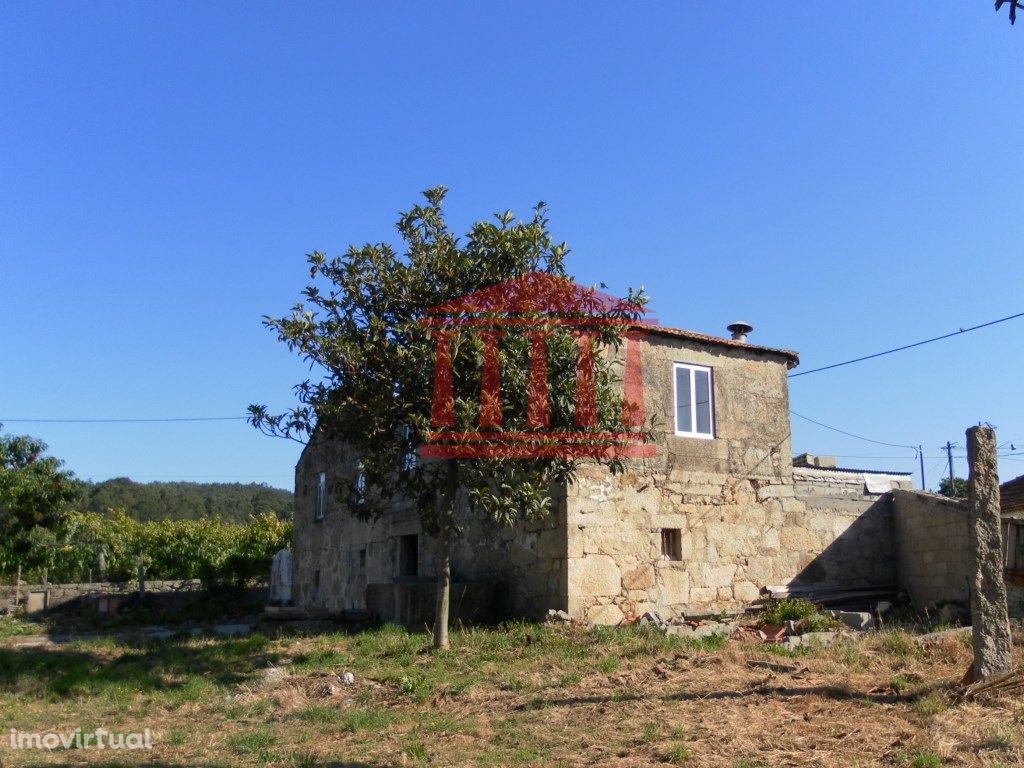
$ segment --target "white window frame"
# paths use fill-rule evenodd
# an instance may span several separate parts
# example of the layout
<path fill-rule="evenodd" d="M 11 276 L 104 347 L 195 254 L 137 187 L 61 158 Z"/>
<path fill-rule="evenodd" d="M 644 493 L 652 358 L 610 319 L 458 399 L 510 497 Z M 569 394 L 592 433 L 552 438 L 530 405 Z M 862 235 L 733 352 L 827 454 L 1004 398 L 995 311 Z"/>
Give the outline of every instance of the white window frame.
<path fill-rule="evenodd" d="M 675 436 L 710 440 L 715 438 L 715 418 L 714 375 L 711 367 L 678 362 L 674 362 L 672 372 L 673 406 L 673 418 L 674 432 Z M 709 379 L 709 433 L 695 432 L 697 413 L 695 378 L 694 373 L 698 371 L 707 372 Z M 690 397 L 691 419 L 690 430 L 681 430 L 677 422 L 678 416 L 678 393 L 677 388 L 678 372 L 681 368 L 689 371 L 690 381 Z"/>
<path fill-rule="evenodd" d="M 362 505 L 366 503 L 367 480 L 365 470 L 360 462 L 357 469 L 357 473 L 354 484 L 355 492 L 354 502 L 358 505 Z"/>
<path fill-rule="evenodd" d="M 413 449 L 402 454 L 401 465 L 402 472 L 414 472 L 418 465 L 418 455 L 417 450 Z M 411 425 L 402 425 L 401 430 L 401 435 L 404 441 L 411 442 L 413 435 L 413 431 Z"/>
<path fill-rule="evenodd" d="M 327 477 L 326 472 L 321 472 L 317 474 L 315 490 L 314 513 L 314 520 L 323 520 L 325 515 L 325 511 L 327 491 Z"/>

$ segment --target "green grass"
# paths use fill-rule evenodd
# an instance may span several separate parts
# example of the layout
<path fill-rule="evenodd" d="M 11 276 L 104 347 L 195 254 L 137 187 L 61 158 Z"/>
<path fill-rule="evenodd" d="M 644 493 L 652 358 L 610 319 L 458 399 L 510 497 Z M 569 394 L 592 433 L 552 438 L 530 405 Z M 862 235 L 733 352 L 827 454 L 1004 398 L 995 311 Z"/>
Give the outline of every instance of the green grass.
<path fill-rule="evenodd" d="M 904 675 L 896 675 L 891 678 L 888 685 L 898 694 L 902 694 L 908 690 L 910 686 L 910 682 Z"/>
<path fill-rule="evenodd" d="M 312 704 L 296 712 L 294 716 L 298 719 L 308 723 L 319 724 L 331 724 L 339 722 L 342 718 L 342 712 L 335 708 L 327 706 Z"/>
<path fill-rule="evenodd" d="M 189 739 L 189 734 L 186 730 L 176 729 L 169 732 L 166 737 L 167 743 L 173 746 L 181 746 L 187 743 Z"/>
<path fill-rule="evenodd" d="M 27 620 L 13 616 L 0 617 L 0 638 L 20 637 L 46 634 L 49 630 L 48 624 Z"/>
<path fill-rule="evenodd" d="M 888 630 L 881 633 L 881 650 L 890 655 L 900 658 L 906 658 L 914 656 L 920 653 L 920 646 L 906 631 L 898 630 Z"/>
<path fill-rule="evenodd" d="M 265 729 L 256 730 L 228 735 L 226 740 L 227 746 L 236 753 L 245 755 L 266 754 L 271 746 L 275 745 L 276 737 Z"/>
<path fill-rule="evenodd" d="M 684 764 L 689 761 L 692 755 L 691 750 L 685 744 L 677 744 L 672 747 L 665 753 L 663 758 L 664 762 L 676 764 Z"/>
<path fill-rule="evenodd" d="M 941 713 L 948 709 L 948 704 L 942 699 L 935 695 L 929 695 L 914 701 L 913 708 L 916 713 L 924 717 L 932 717 Z"/>
<path fill-rule="evenodd" d="M 127 732 L 140 722 L 161 723 L 157 748 L 174 755 L 173 765 L 268 764 L 306 768 L 362 761 L 367 764 L 446 764 L 445 750 L 457 745 L 456 760 L 465 764 L 501 766 L 574 764 L 576 757 L 595 764 L 611 760 L 680 764 L 708 762 L 708 754 L 731 768 L 765 768 L 760 753 L 713 753 L 729 736 L 727 725 L 714 722 L 718 706 L 737 717 L 733 698 L 715 698 L 716 693 L 732 693 L 735 683 L 721 680 L 721 668 L 732 674 L 748 660 L 803 657 L 816 678 L 779 676 L 779 683 L 818 697 L 815 678 L 844 681 L 848 666 L 867 671 L 857 690 L 886 684 L 905 696 L 897 702 L 888 697 L 841 698 L 832 703 L 856 719 L 881 717 L 894 708 L 914 735 L 909 744 L 926 743 L 933 716 L 953 706 L 940 690 L 920 682 L 932 679 L 908 635 L 877 633 L 860 641 L 823 650 L 737 645 L 719 637 L 695 639 L 664 635 L 648 627 L 595 628 L 541 626 L 515 622 L 498 627 L 452 630 L 450 651 L 433 652 L 428 634 L 385 625 L 319 635 L 285 632 L 281 638 L 180 638 L 139 647 L 112 647 L 96 644 L 40 649 L 0 650 L 0 720 L 23 731 L 37 729 L 44 723 L 72 722 L 85 728 L 114 726 Z M 1012 723 L 1000 731 L 991 719 L 961 740 L 992 759 L 1010 755 L 1019 731 Z M 331 698 L 314 699 L 319 673 L 355 672 L 357 683 Z M 271 662 L 289 671 L 288 685 L 265 687 L 262 673 Z M 925 768 L 935 764 L 908 749 L 897 765 Z M 667 685 L 653 670 L 667 658 L 680 681 Z"/>
<path fill-rule="evenodd" d="M 906 768 L 942 768 L 945 764 L 943 760 L 933 752 L 923 749 L 918 749 L 910 752 L 902 753 L 897 757 L 897 765 Z"/>
<path fill-rule="evenodd" d="M 646 744 L 651 744 L 660 740 L 661 736 L 660 730 L 654 723 L 646 723 L 643 727 L 640 742 Z"/>
<path fill-rule="evenodd" d="M 375 709 L 345 711 L 338 721 L 343 729 L 350 732 L 369 731 L 380 731 L 388 727 L 394 721 L 394 716 L 385 710 Z"/>
<path fill-rule="evenodd" d="M 1003 727 L 997 727 L 989 732 L 984 742 L 985 748 L 1004 750 L 1013 747 L 1015 740 L 1014 734 L 1010 729 Z"/>

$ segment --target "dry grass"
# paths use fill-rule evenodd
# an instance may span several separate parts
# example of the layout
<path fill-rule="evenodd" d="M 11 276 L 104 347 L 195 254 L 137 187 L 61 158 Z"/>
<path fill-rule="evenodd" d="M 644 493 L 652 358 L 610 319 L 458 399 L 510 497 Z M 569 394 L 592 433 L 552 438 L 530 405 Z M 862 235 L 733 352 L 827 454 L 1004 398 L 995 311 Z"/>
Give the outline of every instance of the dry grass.
<path fill-rule="evenodd" d="M 111 755 L 92 750 L 45 755 L 11 751 L 0 733 L 2 764 L 99 764 L 340 766 L 683 765 L 746 768 L 757 766 L 1007 766 L 1024 764 L 1024 710 L 1020 701 L 957 702 L 957 683 L 972 659 L 966 643 L 957 639 L 925 651 L 904 633 L 875 634 L 857 642 L 795 655 L 763 646 L 693 644 L 637 628 L 589 631 L 518 624 L 502 629 L 455 632 L 451 652 L 430 653 L 427 636 L 386 628 L 351 634 L 242 640 L 182 640 L 145 648 L 82 647 L 77 649 L 0 651 L 0 721 L 10 729 L 56 731 L 101 727 L 127 732 L 151 727 L 156 745 L 153 752 L 115 755 L 125 763 L 109 763 Z M 328 676 L 353 670 L 358 681 L 329 696 Z M 262 669 L 274 662 L 289 673 L 277 682 L 263 683 Z"/>

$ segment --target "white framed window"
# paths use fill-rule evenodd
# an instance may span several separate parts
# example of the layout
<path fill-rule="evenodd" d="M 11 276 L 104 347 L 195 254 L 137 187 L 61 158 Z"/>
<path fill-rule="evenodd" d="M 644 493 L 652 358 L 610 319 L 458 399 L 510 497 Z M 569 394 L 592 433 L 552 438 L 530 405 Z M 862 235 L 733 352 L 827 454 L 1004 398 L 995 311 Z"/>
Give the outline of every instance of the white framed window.
<path fill-rule="evenodd" d="M 401 426 L 401 435 L 404 442 L 406 450 L 402 453 L 401 468 L 403 472 L 411 472 L 415 470 L 418 464 L 418 455 L 416 450 L 412 443 L 414 437 L 414 433 L 412 427 L 408 425 Z"/>
<path fill-rule="evenodd" d="M 711 368 L 707 367 L 676 362 L 673 366 L 674 380 L 674 403 L 675 435 L 707 439 L 714 439 L 713 377 Z"/>
<path fill-rule="evenodd" d="M 355 503 L 361 505 L 366 502 L 366 496 L 367 480 L 365 472 L 361 464 L 358 469 L 358 473 L 355 480 Z"/>
<path fill-rule="evenodd" d="M 325 472 L 322 472 L 317 475 L 315 493 L 314 520 L 322 520 L 324 517 L 326 500 L 327 486 L 327 476 Z"/>

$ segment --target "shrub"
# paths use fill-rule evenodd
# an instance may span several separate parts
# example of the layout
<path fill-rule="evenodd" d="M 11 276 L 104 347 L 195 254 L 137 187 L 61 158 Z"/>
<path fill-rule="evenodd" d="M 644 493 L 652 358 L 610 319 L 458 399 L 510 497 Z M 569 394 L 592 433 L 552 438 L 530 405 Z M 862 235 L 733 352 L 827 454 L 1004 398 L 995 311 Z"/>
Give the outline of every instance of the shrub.
<path fill-rule="evenodd" d="M 815 632 L 824 631 L 836 626 L 836 621 L 818 612 L 818 607 L 809 600 L 802 598 L 771 599 L 762 612 L 758 622 L 764 625 L 780 625 L 787 621 L 795 621 L 802 632 Z"/>
<path fill-rule="evenodd" d="M 800 621 L 818 614 L 817 606 L 804 598 L 771 599 L 762 612 L 760 618 L 760 623 L 765 624 L 780 625 L 787 621 Z"/>
<path fill-rule="evenodd" d="M 57 530 L 36 528 L 28 536 L 32 546 L 24 559 L 28 569 L 25 577 L 38 579 L 45 568 L 50 582 L 73 582 L 99 576 L 98 563 L 100 551 L 104 553 L 108 580 L 129 581 L 137 576 L 137 562 L 141 557 L 148 577 L 164 579 L 201 579 L 207 587 L 240 587 L 268 574 L 273 553 L 290 545 L 292 525 L 269 513 L 251 517 L 248 524 L 232 523 L 210 518 L 195 520 L 167 520 L 139 522 L 118 509 L 106 514 L 73 512 L 66 514 Z"/>

